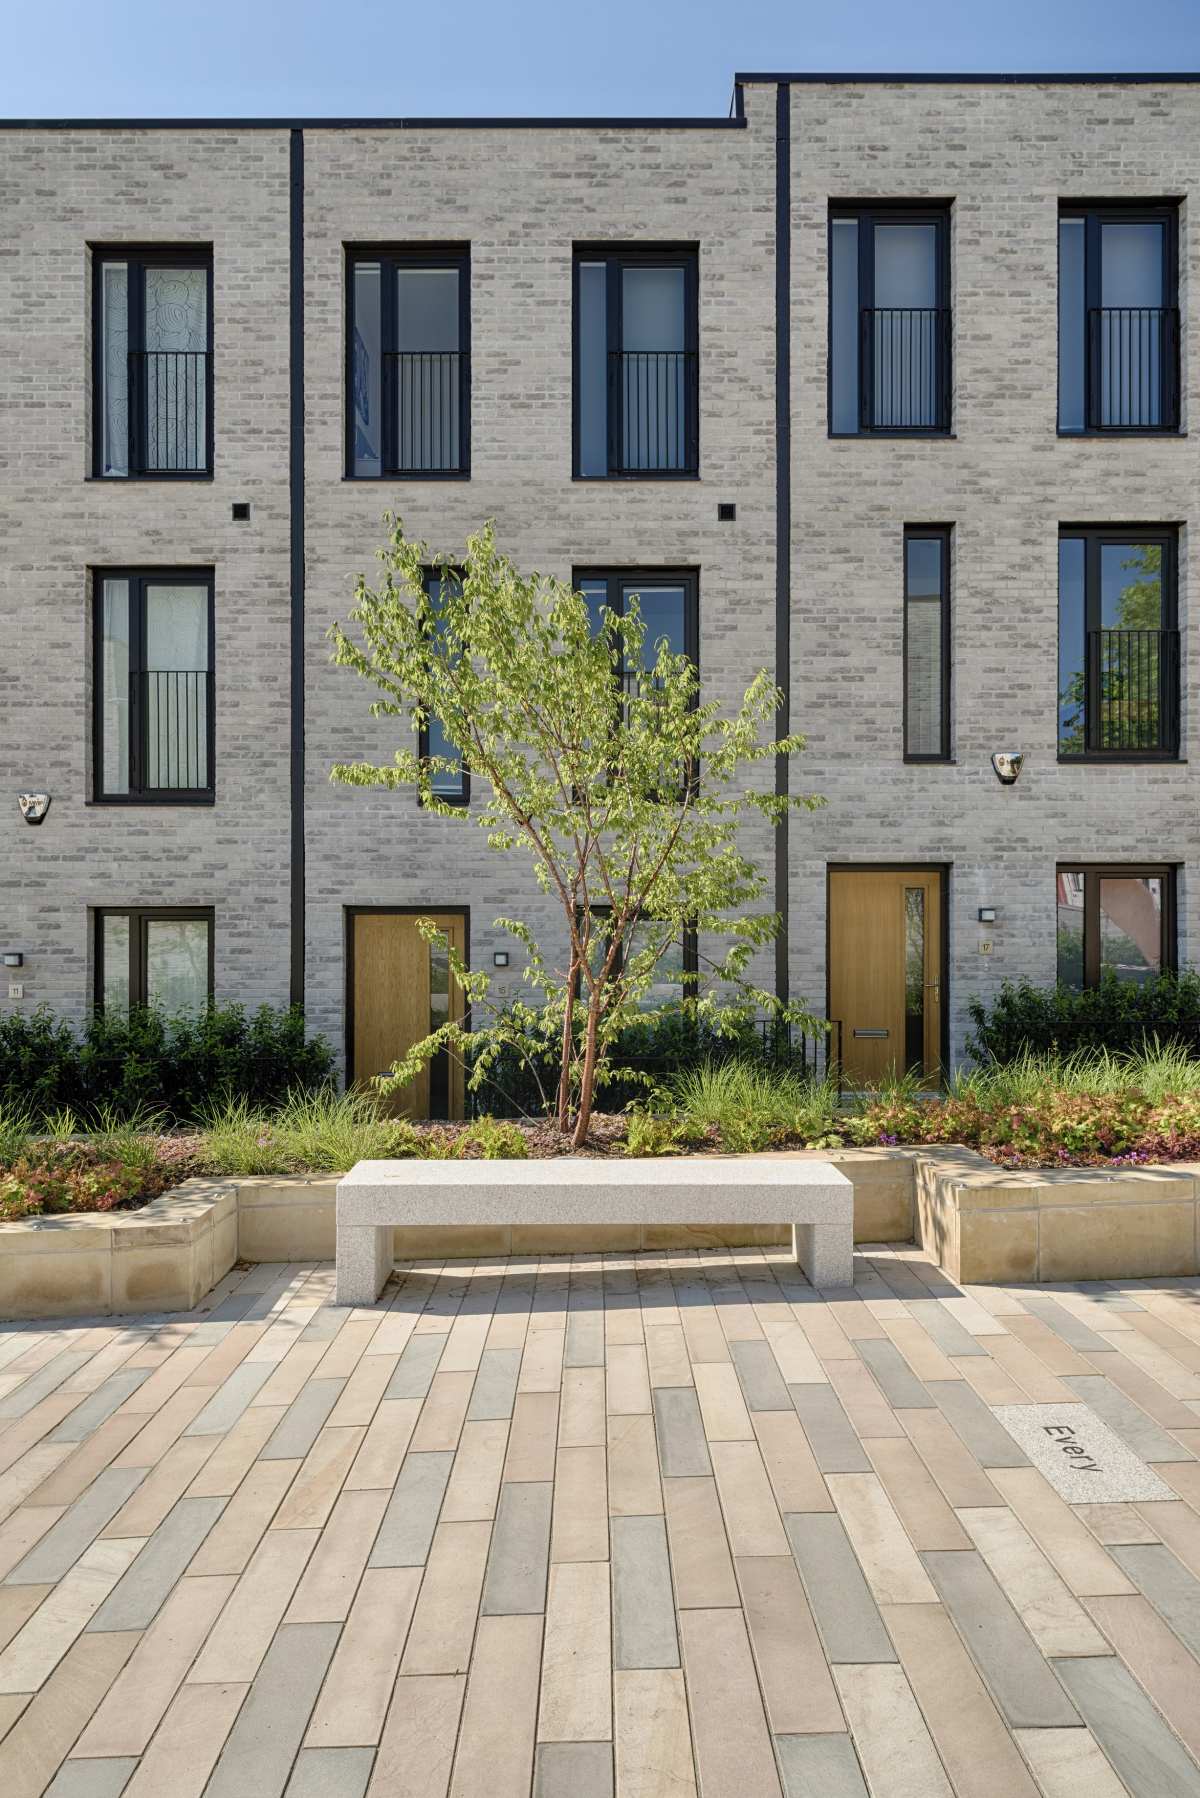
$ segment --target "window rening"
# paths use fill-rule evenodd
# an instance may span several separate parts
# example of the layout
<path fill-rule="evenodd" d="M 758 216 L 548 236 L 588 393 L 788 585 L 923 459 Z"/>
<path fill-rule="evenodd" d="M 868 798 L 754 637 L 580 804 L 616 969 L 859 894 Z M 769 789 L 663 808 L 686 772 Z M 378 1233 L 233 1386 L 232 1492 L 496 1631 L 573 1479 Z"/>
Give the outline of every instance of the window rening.
<path fill-rule="evenodd" d="M 1173 528 L 1062 527 L 1059 543 L 1058 749 L 1059 759 L 1139 760 L 1174 759 L 1179 751 L 1180 636 L 1177 626 L 1177 533 Z"/>
<path fill-rule="evenodd" d="M 170 1016 L 196 1013 L 212 1003 L 214 913 L 208 908 L 106 908 L 95 913 L 95 995 L 97 1008 L 125 1011 L 146 1006 Z"/>
<path fill-rule="evenodd" d="M 1173 204 L 1062 207 L 1059 219 L 1059 363 L 1058 426 L 1060 433 L 1177 431 L 1179 424 L 1178 212 Z"/>
<path fill-rule="evenodd" d="M 904 755 L 910 761 L 945 761 L 951 758 L 951 615 L 950 608 L 951 534 L 950 527 L 906 527 L 904 540 Z"/>
<path fill-rule="evenodd" d="M 577 249 L 574 261 L 574 472 L 579 478 L 694 475 L 698 469 L 698 374 L 697 257 L 694 249 L 601 249 Z"/>
<path fill-rule="evenodd" d="M 107 479 L 146 476 L 198 477 L 212 473 L 213 344 L 211 251 L 192 249 L 93 252 L 93 429 L 94 473 Z"/>
<path fill-rule="evenodd" d="M 949 207 L 838 206 L 831 208 L 829 230 L 829 428 L 831 435 L 855 435 L 874 431 L 937 434 L 949 432 L 951 411 L 951 319 L 949 293 Z"/>
<path fill-rule="evenodd" d="M 1161 865 L 1060 866 L 1057 871 L 1057 979 L 1073 991 L 1097 986 L 1106 973 L 1123 983 L 1142 985 L 1176 965 L 1175 872 L 1171 866 Z"/>
<path fill-rule="evenodd" d="M 432 789 L 437 798 L 455 804 L 469 804 L 470 780 L 468 768 L 458 749 L 450 742 L 438 717 L 429 716 L 418 729 L 418 753 L 423 759 L 433 757 L 452 759 L 457 764 L 454 768 L 434 772 L 431 776 Z M 424 576 L 425 591 L 436 604 L 441 593 L 443 580 L 448 578 L 441 569 L 428 569 Z"/>
<path fill-rule="evenodd" d="M 347 474 L 354 478 L 443 478 L 470 473 L 469 252 L 463 246 L 351 250 L 348 255 L 347 390 Z"/>
<path fill-rule="evenodd" d="M 195 570 L 97 571 L 93 578 L 94 799 L 105 801 L 178 803 L 211 801 L 214 793 L 214 615 L 212 574 Z"/>

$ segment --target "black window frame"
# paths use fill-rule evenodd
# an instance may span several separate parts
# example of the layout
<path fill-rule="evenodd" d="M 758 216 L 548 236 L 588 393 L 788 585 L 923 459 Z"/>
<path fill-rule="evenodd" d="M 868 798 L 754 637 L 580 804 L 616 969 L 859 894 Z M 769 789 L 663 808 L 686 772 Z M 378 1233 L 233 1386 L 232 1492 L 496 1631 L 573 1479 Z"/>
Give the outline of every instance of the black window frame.
<path fill-rule="evenodd" d="M 693 243 L 635 244 L 576 243 L 572 255 L 572 479 L 585 482 L 612 480 L 697 480 L 700 472 L 699 297 L 699 246 Z M 676 468 L 626 468 L 620 465 L 618 447 L 622 439 L 622 413 L 619 402 L 620 384 L 611 380 L 612 358 L 621 352 L 621 272 L 627 267 L 681 267 L 684 271 L 684 354 L 692 359 L 685 389 L 685 420 L 686 464 Z M 606 264 L 606 325 L 609 366 L 607 384 L 607 468 L 604 474 L 584 474 L 580 466 L 580 266 L 598 262 Z"/>
<path fill-rule="evenodd" d="M 1166 199 L 1144 201 L 1060 200 L 1056 228 L 1056 265 L 1058 301 L 1061 308 L 1061 224 L 1064 219 L 1083 218 L 1085 226 L 1084 271 L 1084 424 L 1081 428 L 1063 427 L 1061 416 L 1061 377 L 1056 384 L 1056 427 L 1058 436 L 1074 439 L 1088 437 L 1173 437 L 1182 434 L 1181 350 L 1182 322 L 1179 311 L 1179 200 Z M 1101 257 L 1100 228 L 1106 222 L 1163 223 L 1163 313 L 1174 315 L 1174 339 L 1167 368 L 1168 386 L 1164 396 L 1164 410 L 1171 414 L 1171 420 L 1162 424 L 1106 426 L 1093 422 L 1098 396 L 1094 388 L 1096 374 L 1088 321 L 1092 313 L 1100 308 Z M 1058 365 L 1061 370 L 1062 347 L 1061 310 L 1056 310 L 1056 342 Z"/>
<path fill-rule="evenodd" d="M 624 616 L 622 588 L 637 583 L 649 585 L 678 585 L 683 587 L 685 598 L 684 625 L 684 651 L 700 676 L 699 611 L 699 568 L 596 565 L 589 564 L 572 568 L 572 586 L 578 593 L 585 583 L 596 584 L 604 583 L 606 587 L 606 606 L 619 616 Z M 619 682 L 623 676 L 623 670 L 615 674 Z"/>
<path fill-rule="evenodd" d="M 215 454 L 214 409 L 214 273 L 212 244 L 151 245 L 107 243 L 89 246 L 92 266 L 92 461 L 90 478 L 107 483 L 141 480 L 210 481 L 214 478 Z M 127 472 L 109 474 L 104 472 L 104 437 L 105 415 L 103 321 L 103 273 L 106 263 L 127 263 L 128 354 L 144 354 L 145 295 L 143 275 L 147 266 L 205 269 L 207 278 L 205 376 L 205 466 L 197 469 L 148 469 L 135 465 L 134 407 L 131 399 L 128 410 Z"/>
<path fill-rule="evenodd" d="M 454 481 L 471 479 L 471 252 L 469 243 L 448 242 L 427 244 L 357 243 L 344 245 L 344 479 L 357 482 L 404 481 Z M 359 263 L 380 263 L 380 333 L 383 346 L 396 344 L 396 304 L 395 281 L 387 277 L 403 268 L 455 269 L 459 276 L 459 468 L 430 470 L 389 467 L 388 449 L 394 447 L 395 425 L 386 395 L 381 398 L 381 466 L 379 474 L 357 473 L 354 467 L 354 269 Z M 383 358 L 396 352 L 384 346 Z M 386 380 L 386 364 L 380 380 Z"/>
<path fill-rule="evenodd" d="M 1103 880 L 1137 879 L 1159 879 L 1162 883 L 1160 965 L 1162 972 L 1172 972 L 1178 969 L 1177 864 L 1164 862 L 1152 863 L 1093 863 L 1080 860 L 1060 860 L 1056 865 L 1056 878 L 1063 874 L 1081 875 L 1084 879 L 1083 937 L 1083 990 L 1094 990 L 1100 983 L 1100 885 Z M 1055 918 L 1057 938 L 1057 893 Z M 1056 983 L 1058 975 L 1056 949 Z"/>
<path fill-rule="evenodd" d="M 827 435 L 840 441 L 856 438 L 945 438 L 954 436 L 954 373 L 951 268 L 952 199 L 931 199 L 919 201 L 830 202 L 827 223 Z M 866 377 L 869 364 L 865 349 L 865 314 L 874 309 L 874 226 L 876 222 L 930 224 L 937 228 L 936 275 L 938 310 L 944 317 L 945 343 L 942 347 L 944 366 L 941 375 L 942 422 L 932 426 L 876 426 L 867 422 L 871 385 Z M 858 372 L 858 419 L 854 431 L 841 431 L 834 429 L 833 360 L 833 224 L 837 219 L 854 219 L 858 224 L 858 328 L 856 349 Z"/>
<path fill-rule="evenodd" d="M 913 525 L 904 526 L 902 547 L 903 625 L 903 759 L 905 763 L 920 765 L 948 764 L 954 761 L 952 737 L 952 610 L 953 525 Z M 941 691 L 940 746 L 936 754 L 915 753 L 909 749 L 909 631 L 908 546 L 911 540 L 937 540 L 941 546 Z"/>
<path fill-rule="evenodd" d="M 91 570 L 92 646 L 92 759 L 91 804 L 107 806 L 156 805 L 210 806 L 215 803 L 216 761 L 216 702 L 215 571 L 210 567 L 104 567 Z M 104 750 L 102 673 L 103 661 L 103 585 L 109 579 L 129 582 L 130 608 L 130 676 L 144 674 L 145 592 L 148 585 L 167 584 L 205 587 L 207 595 L 208 651 L 206 714 L 206 758 L 209 780 L 203 788 L 148 788 L 141 783 L 141 772 L 144 762 L 143 728 L 145 715 L 139 684 L 134 686 L 130 698 L 129 729 L 129 791 L 110 794 L 103 791 Z"/>
<path fill-rule="evenodd" d="M 96 907 L 93 912 L 93 1007 L 98 1014 L 104 1011 L 104 920 L 110 917 L 128 918 L 130 927 L 129 978 L 129 1011 L 142 1008 L 147 1005 L 147 924 L 157 921 L 201 920 L 207 923 L 208 949 L 207 1006 L 214 1005 L 215 908 L 208 906 L 115 906 Z"/>
<path fill-rule="evenodd" d="M 697 994 L 699 978 L 699 932 L 693 923 L 684 928 L 680 945 L 682 953 L 683 1000 L 694 999 Z M 607 901 L 597 901 L 586 906 L 576 905 L 576 922 L 581 924 L 585 909 L 593 919 L 611 918 L 613 907 Z M 571 1002 L 577 1003 L 581 996 L 582 977 L 576 974 Z M 619 974 L 623 968 L 627 944 L 623 946 L 614 968 L 614 973 Z M 642 923 L 653 924 L 660 921 L 640 915 L 633 928 L 635 932 Z M 653 1015 L 649 1009 L 642 1015 Z"/>
<path fill-rule="evenodd" d="M 1183 669 L 1178 608 L 1179 526 L 1175 524 L 1060 524 L 1055 552 L 1066 539 L 1082 539 L 1085 544 L 1084 624 L 1084 679 L 1088 682 L 1088 634 L 1098 630 L 1101 604 L 1100 549 L 1103 544 L 1159 543 L 1164 553 L 1160 573 L 1162 589 L 1162 635 L 1175 638 L 1174 654 L 1165 674 L 1167 746 L 1157 749 L 1115 750 L 1111 748 L 1085 748 L 1081 754 L 1064 754 L 1062 749 L 1060 708 L 1061 572 L 1056 572 L 1056 758 L 1062 765 L 1176 763 L 1184 760 L 1181 727 Z M 1085 733 L 1090 733 L 1091 696 L 1085 689 L 1084 713 Z"/>
<path fill-rule="evenodd" d="M 470 806 L 470 767 L 465 755 L 461 755 L 460 773 L 461 789 L 459 794 L 440 793 L 435 796 L 443 803 L 464 808 Z M 449 568 L 427 565 L 422 570 L 422 583 L 427 597 L 430 583 L 447 578 L 462 580 L 463 570 L 459 568 Z M 418 757 L 424 761 L 430 756 L 428 721 L 422 721 L 418 727 Z M 424 809 L 424 801 L 418 789 L 417 804 Z"/>

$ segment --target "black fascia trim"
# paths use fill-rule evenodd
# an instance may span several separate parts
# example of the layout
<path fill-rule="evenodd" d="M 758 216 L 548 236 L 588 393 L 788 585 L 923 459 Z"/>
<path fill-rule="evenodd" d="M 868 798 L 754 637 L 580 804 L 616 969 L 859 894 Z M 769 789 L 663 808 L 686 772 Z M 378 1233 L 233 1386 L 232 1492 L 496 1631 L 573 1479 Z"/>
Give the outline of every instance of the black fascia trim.
<path fill-rule="evenodd" d="M 785 735 L 790 728 L 791 692 L 790 652 L 791 505 L 790 274 L 791 234 L 791 88 L 781 81 L 777 91 L 776 127 L 775 412 L 776 456 L 776 684 L 782 695 L 776 718 L 777 730 Z M 775 829 L 775 908 L 781 920 L 775 941 L 775 986 L 777 999 L 785 1004 L 789 997 L 790 884 L 789 873 L 789 820 L 786 813 Z M 775 794 L 785 798 L 789 791 L 789 768 L 786 756 L 775 757 Z"/>
<path fill-rule="evenodd" d="M 820 72 L 756 71 L 734 71 L 734 84 L 830 85 L 835 84 L 903 85 L 907 84 L 1058 85 L 1193 84 L 1200 82 L 1200 71 L 1174 72 L 1135 71 L 1113 72 L 1062 71 L 1052 72 L 884 72 L 824 71 Z"/>
<path fill-rule="evenodd" d="M 504 130 L 508 129 L 655 130 L 725 130 L 746 128 L 745 118 L 693 116 L 631 116 L 487 117 L 276 117 L 151 117 L 17 118 L 0 120 L 0 130 L 353 130 Z"/>
<path fill-rule="evenodd" d="M 303 1007 L 305 996 L 305 576 L 304 317 L 304 142 L 301 128 L 292 128 L 290 136 L 289 240 L 289 520 L 290 546 L 290 1003 Z"/>

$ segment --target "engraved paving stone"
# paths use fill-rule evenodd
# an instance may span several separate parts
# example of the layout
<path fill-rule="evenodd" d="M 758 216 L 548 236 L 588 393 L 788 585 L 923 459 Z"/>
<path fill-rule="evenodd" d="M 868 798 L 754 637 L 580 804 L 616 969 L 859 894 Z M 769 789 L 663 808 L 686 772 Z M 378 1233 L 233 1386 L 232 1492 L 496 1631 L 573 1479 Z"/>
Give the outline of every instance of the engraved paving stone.
<path fill-rule="evenodd" d="M 1067 1503 L 1147 1501 L 1172 1498 L 1171 1490 L 1087 1404 L 1044 1404 L 994 1406 L 995 1416 Z"/>

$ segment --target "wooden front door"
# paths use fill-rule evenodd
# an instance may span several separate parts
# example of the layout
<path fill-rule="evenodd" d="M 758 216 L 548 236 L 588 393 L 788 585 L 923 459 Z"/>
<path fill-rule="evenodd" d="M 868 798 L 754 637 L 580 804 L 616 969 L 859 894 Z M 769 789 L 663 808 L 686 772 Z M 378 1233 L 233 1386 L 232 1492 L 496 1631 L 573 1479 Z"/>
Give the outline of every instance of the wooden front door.
<path fill-rule="evenodd" d="M 391 912 L 362 912 L 353 914 L 353 1011 L 352 1068 L 355 1085 L 367 1089 L 372 1075 L 386 1071 L 407 1049 L 450 1018 L 463 1018 L 462 992 L 450 973 L 446 948 L 451 944 L 465 960 L 465 920 L 461 914 L 426 913 L 439 930 L 440 938 L 431 945 L 418 932 L 416 915 Z M 418 1078 L 387 1101 L 391 1111 L 416 1118 L 460 1118 L 463 1114 L 463 1069 L 459 1057 L 442 1051 L 424 1068 Z"/>
<path fill-rule="evenodd" d="M 831 871 L 829 886 L 829 959 L 830 1017 L 841 1021 L 843 1074 L 848 1085 L 870 1084 L 908 1071 L 930 1085 L 940 1077 L 943 970 L 942 963 L 941 876 L 936 872 L 862 870 Z"/>

